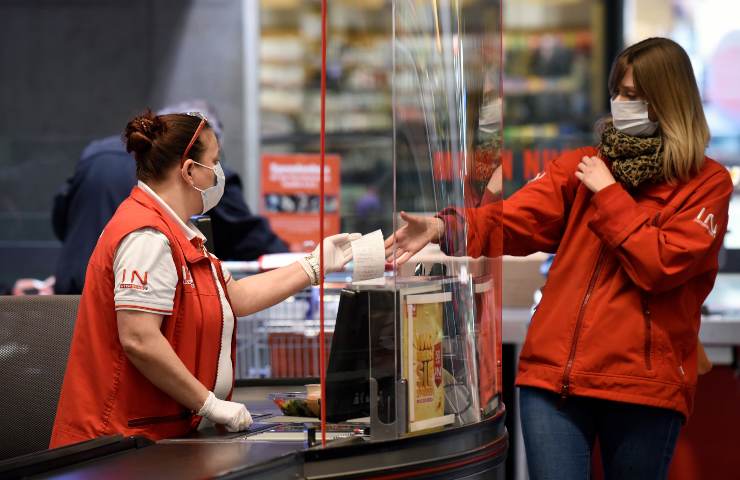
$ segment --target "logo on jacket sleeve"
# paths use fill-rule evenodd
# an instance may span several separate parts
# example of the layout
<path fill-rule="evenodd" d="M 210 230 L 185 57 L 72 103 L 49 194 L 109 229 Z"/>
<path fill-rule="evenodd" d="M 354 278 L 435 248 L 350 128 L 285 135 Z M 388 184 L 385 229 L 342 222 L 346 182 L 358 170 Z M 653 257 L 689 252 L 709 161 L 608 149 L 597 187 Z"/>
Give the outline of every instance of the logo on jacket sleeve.
<path fill-rule="evenodd" d="M 537 175 L 528 181 L 527 183 L 532 183 L 537 181 L 545 177 L 546 173 L 546 171 L 540 171 Z"/>
<path fill-rule="evenodd" d="M 705 228 L 706 230 L 713 238 L 716 237 L 717 231 L 717 227 L 715 219 L 713 214 L 708 212 L 706 208 L 702 208 L 698 215 L 693 221 Z"/>
<path fill-rule="evenodd" d="M 132 289 L 144 291 L 149 291 L 148 282 L 148 272 L 143 272 L 143 274 L 135 269 L 130 272 L 130 279 L 127 275 L 127 270 L 123 269 L 121 278 L 121 282 L 119 283 L 118 288 L 123 289 Z"/>

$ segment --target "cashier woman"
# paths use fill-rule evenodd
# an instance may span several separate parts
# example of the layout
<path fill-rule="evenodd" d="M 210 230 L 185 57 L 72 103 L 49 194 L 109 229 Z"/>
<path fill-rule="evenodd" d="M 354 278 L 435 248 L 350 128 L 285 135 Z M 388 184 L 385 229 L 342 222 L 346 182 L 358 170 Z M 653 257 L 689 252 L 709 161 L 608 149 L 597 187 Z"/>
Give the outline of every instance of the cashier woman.
<path fill-rule="evenodd" d="M 219 160 L 219 144 L 206 118 L 198 113 L 155 115 L 148 111 L 128 122 L 124 135 L 127 150 L 135 155 L 138 183 L 104 229 L 89 262 L 50 445 L 56 447 L 110 434 L 143 435 L 153 440 L 181 436 L 205 426 L 220 424 L 230 431 L 245 430 L 253 422 L 245 405 L 230 401 L 234 385 L 235 319 L 275 304 L 319 280 L 319 249 L 292 265 L 236 281 L 216 257 L 204 248 L 204 237 L 189 220 L 191 216 L 207 212 L 219 202 L 224 190 L 224 176 Z M 325 272 L 340 271 L 351 258 L 350 240 L 359 235 L 343 233 L 323 239 Z"/>

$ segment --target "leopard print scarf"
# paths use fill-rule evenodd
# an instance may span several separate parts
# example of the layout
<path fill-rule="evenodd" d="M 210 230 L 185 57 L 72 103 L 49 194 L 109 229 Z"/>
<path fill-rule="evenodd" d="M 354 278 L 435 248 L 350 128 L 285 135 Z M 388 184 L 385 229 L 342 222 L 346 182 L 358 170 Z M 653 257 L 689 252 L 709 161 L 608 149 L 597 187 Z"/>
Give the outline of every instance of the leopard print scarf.
<path fill-rule="evenodd" d="M 658 183 L 664 179 L 662 138 L 659 134 L 651 137 L 637 137 L 624 134 L 616 129 L 610 122 L 605 127 L 602 133 L 599 148 L 599 154 L 601 158 L 608 159 L 613 163 L 611 169 L 615 179 L 629 188 L 635 188 L 646 182 Z"/>

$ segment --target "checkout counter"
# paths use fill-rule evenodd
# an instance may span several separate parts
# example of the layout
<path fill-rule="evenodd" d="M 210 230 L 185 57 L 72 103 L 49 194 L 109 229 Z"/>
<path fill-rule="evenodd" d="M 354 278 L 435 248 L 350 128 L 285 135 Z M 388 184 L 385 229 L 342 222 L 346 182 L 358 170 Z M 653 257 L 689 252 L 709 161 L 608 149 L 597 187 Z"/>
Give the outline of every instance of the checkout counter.
<path fill-rule="evenodd" d="M 257 478 L 262 479 L 321 478 L 430 478 L 503 479 L 508 444 L 499 370 L 500 337 L 481 333 L 496 330 L 490 306 L 495 299 L 494 281 L 473 267 L 470 288 L 458 276 L 408 278 L 397 282 L 386 276 L 384 283 L 349 287 L 342 290 L 326 377 L 327 440 L 326 446 L 321 445 L 321 427 L 316 418 L 287 417 L 267 397 L 267 391 L 239 391 L 235 399 L 248 392 L 247 404 L 255 421 L 247 432 L 231 433 L 211 427 L 185 437 L 152 442 L 142 438 L 105 437 L 57 449 L 38 452 L 0 462 L 0 478 L 48 478 L 52 477 L 97 478 Z"/>
<path fill-rule="evenodd" d="M 199 438 L 175 439 L 149 444 L 132 445 L 125 450 L 99 455 L 81 462 L 41 472 L 31 476 L 17 475 L 19 470 L 3 472 L 3 478 L 40 478 L 63 477 L 81 479 L 120 478 L 176 478 L 180 479 L 213 478 L 277 479 L 298 478 L 322 479 L 355 478 L 448 478 L 504 479 L 503 464 L 507 445 L 502 415 L 478 424 L 400 440 L 373 442 L 357 437 L 348 437 L 346 441 L 330 441 L 328 448 L 310 447 L 303 441 L 250 440 L 265 433 L 220 434 L 215 432 L 210 436 Z M 285 428 L 286 423 L 275 423 L 273 429 Z"/>

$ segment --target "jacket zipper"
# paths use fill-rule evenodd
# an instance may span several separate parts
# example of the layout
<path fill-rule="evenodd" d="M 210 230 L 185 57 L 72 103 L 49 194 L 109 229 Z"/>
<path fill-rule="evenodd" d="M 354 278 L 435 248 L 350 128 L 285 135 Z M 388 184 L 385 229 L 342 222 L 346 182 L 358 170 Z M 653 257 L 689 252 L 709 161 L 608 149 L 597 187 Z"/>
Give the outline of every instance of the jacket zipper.
<path fill-rule="evenodd" d="M 645 325 L 644 357 L 645 365 L 648 370 L 652 370 L 652 330 L 651 313 L 647 299 L 643 293 L 641 300 L 642 304 L 643 314 Z"/>
<path fill-rule="evenodd" d="M 605 250 L 603 243 L 600 248 L 595 266 L 589 281 L 588 287 L 583 299 L 579 310 L 575 329 L 573 335 L 569 356 L 563 375 L 561 385 L 561 403 L 565 401 L 569 395 L 569 378 L 572 370 L 578 339 L 584 316 L 586 307 L 589 301 L 597 279 L 602 268 Z"/>
<path fill-rule="evenodd" d="M 648 299 L 644 291 L 641 295 L 641 303 L 644 320 L 645 328 L 644 353 L 644 362 L 647 370 L 652 370 L 652 329 L 651 312 L 649 306 Z M 659 212 L 652 218 L 652 226 L 659 227 L 660 223 L 661 212 Z"/>

